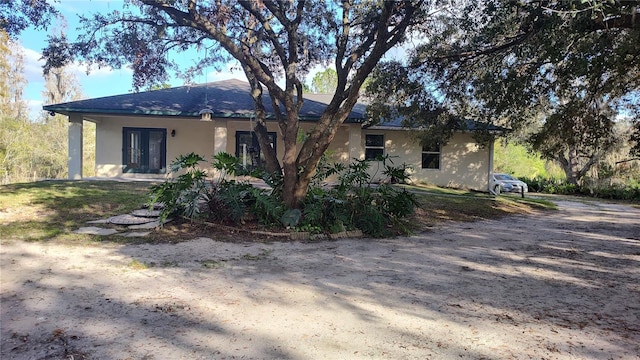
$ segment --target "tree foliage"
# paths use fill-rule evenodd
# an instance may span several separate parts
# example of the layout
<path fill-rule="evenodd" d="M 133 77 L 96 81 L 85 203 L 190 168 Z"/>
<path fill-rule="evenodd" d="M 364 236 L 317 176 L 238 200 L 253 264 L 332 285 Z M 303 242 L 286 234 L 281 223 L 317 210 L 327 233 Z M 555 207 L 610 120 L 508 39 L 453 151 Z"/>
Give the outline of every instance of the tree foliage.
<path fill-rule="evenodd" d="M 16 178 L 17 173 L 21 179 L 28 179 L 33 173 L 33 167 L 29 158 L 32 146 L 28 138 L 33 135 L 27 116 L 27 107 L 25 102 L 22 98 L 22 92 L 26 82 L 23 76 L 24 66 L 24 57 L 18 44 L 10 40 L 7 33 L 0 31 L 0 151 L 0 178 L 2 183 L 7 183 Z"/>
<path fill-rule="evenodd" d="M 296 207 L 301 204 L 322 155 L 357 101 L 360 87 L 375 66 L 388 50 L 404 41 L 406 33 L 418 26 L 426 26 L 431 2 L 425 1 L 267 1 L 194 1 L 141 0 L 127 4 L 123 10 L 82 19 L 85 32 L 76 42 L 70 42 L 63 37 L 51 37 L 50 50 L 44 52 L 47 62 L 46 69 L 58 67 L 71 60 L 76 54 L 86 61 L 117 68 L 129 65 L 133 70 L 134 87 L 138 89 L 153 83 L 163 83 L 173 70 L 187 77 L 209 66 L 219 65 L 231 59 L 238 61 L 252 88 L 256 115 L 255 130 L 260 146 L 265 153 L 267 170 L 283 174 L 284 200 L 288 207 Z M 299 130 L 298 113 L 303 103 L 303 78 L 314 65 L 332 62 L 337 75 L 335 95 L 315 126 L 301 144 L 297 140 Z M 281 163 L 268 142 L 264 101 L 271 101 L 284 143 L 284 156 Z M 207 56 L 198 60 L 193 68 L 183 69 L 170 56 L 192 49 L 206 49 Z M 268 90 L 269 97 L 262 98 L 263 90 Z"/>
<path fill-rule="evenodd" d="M 337 73 L 332 69 L 329 68 L 315 74 L 312 80 L 312 90 L 316 93 L 327 94 L 331 94 L 335 91 L 337 84 Z"/>
<path fill-rule="evenodd" d="M 429 40 L 412 54 L 407 68 L 381 68 L 380 80 L 372 91 L 378 93 L 378 102 L 383 109 L 390 95 L 395 93 L 404 109 L 428 107 L 434 110 L 442 109 L 438 117 L 422 117 L 432 129 L 448 124 L 441 120 L 444 113 L 510 127 L 535 150 L 563 165 L 569 181 L 576 182 L 605 154 L 613 149 L 622 136 L 615 132 L 616 117 L 622 114 L 633 117 L 638 131 L 638 97 L 640 93 L 640 13 L 640 1 L 594 1 L 532 1 L 520 2 L 490 1 L 465 3 L 440 16 L 440 25 Z M 400 77 L 407 80 L 389 82 Z"/>
<path fill-rule="evenodd" d="M 40 175 L 49 178 L 62 178 L 67 176 L 68 142 L 68 121 L 67 116 L 57 114 L 53 116 L 43 113 L 38 125 L 41 129 L 40 137 L 47 139 L 38 146 L 41 157 L 39 168 Z M 76 77 L 68 66 L 63 67 L 53 68 L 45 75 L 45 87 L 42 93 L 43 101 L 45 105 L 67 102 L 82 99 L 81 87 Z M 85 151 L 87 164 L 90 164 L 95 156 L 95 151 L 91 151 L 96 141 L 88 126 L 87 131 L 83 131 L 87 137 L 83 139 L 89 151 Z M 63 20 L 53 31 L 54 34 L 64 34 L 66 30 L 66 24 Z"/>
<path fill-rule="evenodd" d="M 58 11 L 54 8 L 48 0 L 0 0 L 0 31 L 5 32 L 11 39 L 16 39 L 19 34 L 28 27 L 32 26 L 38 29 L 45 29 L 50 23 L 53 18 L 58 15 Z"/>
<path fill-rule="evenodd" d="M 27 105 L 23 98 L 23 92 L 26 81 L 24 77 L 24 54 L 20 44 L 10 40 L 7 34 L 0 31 L 0 102 L 0 183 L 6 183 L 31 181 L 42 178 L 61 178 L 67 175 L 67 146 L 68 126 L 66 117 L 61 115 L 48 117 L 44 114 L 38 119 L 29 114 Z M 57 103 L 79 99 L 81 94 L 80 87 L 74 75 L 67 68 L 55 68 L 45 78 L 45 89 L 42 93 L 45 103 Z M 87 146 L 92 147 L 96 137 L 87 136 Z M 91 159 L 86 159 L 89 164 Z"/>

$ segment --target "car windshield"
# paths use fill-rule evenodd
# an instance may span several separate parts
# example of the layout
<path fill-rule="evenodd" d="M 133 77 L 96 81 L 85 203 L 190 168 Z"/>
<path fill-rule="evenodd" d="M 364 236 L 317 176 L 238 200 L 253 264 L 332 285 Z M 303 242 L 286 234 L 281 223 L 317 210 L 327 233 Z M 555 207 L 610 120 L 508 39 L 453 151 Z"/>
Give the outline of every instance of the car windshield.
<path fill-rule="evenodd" d="M 495 178 L 498 180 L 515 180 L 514 178 L 508 175 L 504 174 L 495 174 Z"/>

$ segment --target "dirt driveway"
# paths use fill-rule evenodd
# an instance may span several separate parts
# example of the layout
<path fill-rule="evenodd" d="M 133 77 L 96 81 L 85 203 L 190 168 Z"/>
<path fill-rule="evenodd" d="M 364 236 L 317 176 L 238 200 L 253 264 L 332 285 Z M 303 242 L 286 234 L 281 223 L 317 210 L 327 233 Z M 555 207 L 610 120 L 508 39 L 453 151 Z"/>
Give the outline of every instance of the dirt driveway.
<path fill-rule="evenodd" d="M 6 243 L 1 247 L 1 359 L 353 359 L 640 359 L 640 210 L 627 206 L 596 203 L 559 202 L 559 212 L 472 223 L 449 223 L 412 237 L 380 240 L 359 239 L 310 243 L 222 243 L 203 238 L 174 245 L 96 246 L 77 247 L 20 242 Z"/>

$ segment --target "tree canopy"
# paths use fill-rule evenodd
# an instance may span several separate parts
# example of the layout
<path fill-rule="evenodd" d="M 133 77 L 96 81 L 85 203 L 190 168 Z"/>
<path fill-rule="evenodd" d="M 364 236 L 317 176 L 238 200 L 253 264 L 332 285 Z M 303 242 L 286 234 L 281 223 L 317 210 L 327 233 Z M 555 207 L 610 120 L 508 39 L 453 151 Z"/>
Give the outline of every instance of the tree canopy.
<path fill-rule="evenodd" d="M 337 77 L 335 70 L 329 68 L 315 74 L 312 80 L 312 90 L 316 93 L 331 94 L 336 89 Z"/>
<path fill-rule="evenodd" d="M 0 30 L 3 30 L 11 39 L 15 39 L 20 33 L 31 25 L 37 29 L 45 29 L 56 16 L 59 12 L 46 0 L 0 0 Z"/>
<path fill-rule="evenodd" d="M 438 30 L 412 54 L 407 64 L 386 64 L 377 70 L 378 80 L 372 82 L 371 91 L 378 99 L 372 109 L 383 115 L 389 115 L 389 98 L 397 105 L 394 111 L 407 115 L 407 119 L 422 122 L 432 135 L 447 136 L 451 133 L 445 129 L 457 118 L 469 118 L 511 128 L 534 149 L 562 164 L 570 181 L 576 181 L 605 153 L 613 147 L 621 135 L 615 132 L 616 117 L 634 118 L 637 135 L 640 130 L 640 76 L 640 1 L 488 1 L 467 3 L 440 17 Z M 640 144 L 636 144 L 636 151 L 640 151 Z"/>
<path fill-rule="evenodd" d="M 142 0 L 125 4 L 124 9 L 107 14 L 97 14 L 82 19 L 84 34 L 74 41 L 61 37 L 50 37 L 50 48 L 44 54 L 47 61 L 45 70 L 62 66 L 76 56 L 87 62 L 115 67 L 130 66 L 133 70 L 134 87 L 138 88 L 164 82 L 172 71 L 187 76 L 204 68 L 236 59 L 252 87 L 256 115 L 255 130 L 259 143 L 265 154 L 267 171 L 283 175 L 284 200 L 288 207 L 298 207 L 305 195 L 310 181 L 324 152 L 357 101 L 361 85 L 387 51 L 406 40 L 406 34 L 426 25 L 431 4 L 427 1 L 243 1 L 196 1 Z M 314 65 L 332 63 L 337 75 L 335 95 L 323 114 L 302 143 L 298 143 L 299 124 L 297 115 L 303 101 L 303 78 Z M 262 94 L 267 89 L 284 142 L 284 157 L 281 164 L 269 143 L 266 130 L 266 115 Z M 190 49 L 206 49 L 207 56 L 196 60 L 194 67 L 184 69 L 170 57 L 172 53 L 184 53 Z"/>
<path fill-rule="evenodd" d="M 0 183 L 30 181 L 41 178 L 61 178 L 67 175 L 67 118 L 61 115 L 51 117 L 31 118 L 26 101 L 23 98 L 23 90 L 27 81 L 24 76 L 24 54 L 22 46 L 18 42 L 10 40 L 8 35 L 0 29 L 0 91 Z M 42 93 L 45 103 L 55 103 L 76 100 L 80 97 L 80 87 L 74 75 L 69 69 L 60 68 L 52 70 L 45 80 L 45 87 Z M 87 137 L 87 145 L 92 145 L 95 141 L 95 137 Z M 48 141 L 33 141 L 40 138 Z"/>

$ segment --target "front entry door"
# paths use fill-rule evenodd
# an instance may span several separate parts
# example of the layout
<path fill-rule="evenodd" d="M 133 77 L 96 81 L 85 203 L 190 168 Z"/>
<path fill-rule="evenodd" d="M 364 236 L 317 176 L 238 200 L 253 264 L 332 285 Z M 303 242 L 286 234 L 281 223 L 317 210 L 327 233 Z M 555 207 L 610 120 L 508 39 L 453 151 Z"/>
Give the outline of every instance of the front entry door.
<path fill-rule="evenodd" d="M 136 128 L 123 128 L 123 173 L 166 173 L 166 129 Z"/>

